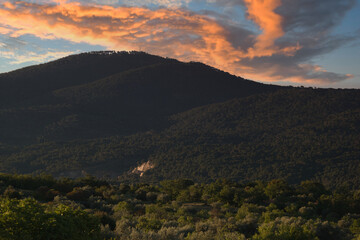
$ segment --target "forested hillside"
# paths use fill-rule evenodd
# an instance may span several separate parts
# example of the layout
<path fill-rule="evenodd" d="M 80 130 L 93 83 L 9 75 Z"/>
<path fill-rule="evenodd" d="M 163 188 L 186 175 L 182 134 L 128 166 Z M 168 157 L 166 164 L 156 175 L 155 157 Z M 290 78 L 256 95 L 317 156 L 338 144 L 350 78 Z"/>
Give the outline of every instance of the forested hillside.
<path fill-rule="evenodd" d="M 262 84 L 242 79 L 200 63 L 184 63 L 137 52 L 97 52 L 72 56 L 49 63 L 31 67 L 0 75 L 1 102 L 0 117 L 0 172 L 47 173 L 57 176 L 80 176 L 85 172 L 100 176 L 108 176 L 127 181 L 157 182 L 164 179 L 187 178 L 202 182 L 208 182 L 221 178 L 245 182 L 257 180 L 286 179 L 291 183 L 299 183 L 304 180 L 316 180 L 330 187 L 347 185 L 351 187 L 360 185 L 360 91 L 283 87 Z M 145 172 L 132 170 L 145 162 L 152 168 Z"/>
<path fill-rule="evenodd" d="M 259 93 L 273 91 L 280 87 L 261 84 L 245 80 L 220 71 L 200 63 L 185 63 L 150 55 L 140 52 L 95 52 L 71 56 L 46 64 L 31 67 L 0 75 L 0 138 L 2 143 L 27 144 L 47 140 L 61 141 L 66 140 L 94 138 L 117 135 L 127 135 L 147 130 L 164 128 L 167 124 L 168 117 L 172 114 L 181 112 L 195 107 Z"/>

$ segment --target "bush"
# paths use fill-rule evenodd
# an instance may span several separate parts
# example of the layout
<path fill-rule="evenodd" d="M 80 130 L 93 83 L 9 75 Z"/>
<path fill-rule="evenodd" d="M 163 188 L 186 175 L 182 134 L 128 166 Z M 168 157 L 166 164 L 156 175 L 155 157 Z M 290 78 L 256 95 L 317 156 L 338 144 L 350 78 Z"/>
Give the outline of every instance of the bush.
<path fill-rule="evenodd" d="M 16 200 L 12 199 L 0 199 L 0 239 L 5 240 L 21 240 L 25 239 L 30 240 L 45 240 L 50 239 L 55 240 L 70 239 L 87 240 L 98 239 L 100 230 L 98 219 L 89 215 L 83 211 L 78 209 L 74 209 L 60 204 L 52 209 L 48 209 L 33 199 Z"/>
<path fill-rule="evenodd" d="M 136 226 L 136 227 L 145 231 L 146 232 L 153 230 L 155 230 L 156 231 L 160 229 L 162 225 L 161 221 L 156 219 L 149 219 L 144 217 L 140 217 Z"/>
<path fill-rule="evenodd" d="M 22 196 L 22 194 L 12 186 L 8 186 L 5 190 L 3 194 L 3 196 L 9 198 L 20 199 Z"/>
<path fill-rule="evenodd" d="M 281 217 L 283 218 L 278 218 L 274 221 L 268 223 L 264 223 L 258 228 L 259 233 L 254 236 L 253 240 L 279 240 L 277 239 L 286 240 L 301 240 L 318 239 L 315 232 L 311 230 L 309 224 L 305 223 L 307 222 L 301 218 L 287 217 Z"/>
<path fill-rule="evenodd" d="M 74 190 L 66 194 L 67 198 L 68 198 L 75 201 L 84 201 L 88 200 L 88 199 L 92 194 L 91 190 L 85 187 L 86 188 L 74 188 Z"/>

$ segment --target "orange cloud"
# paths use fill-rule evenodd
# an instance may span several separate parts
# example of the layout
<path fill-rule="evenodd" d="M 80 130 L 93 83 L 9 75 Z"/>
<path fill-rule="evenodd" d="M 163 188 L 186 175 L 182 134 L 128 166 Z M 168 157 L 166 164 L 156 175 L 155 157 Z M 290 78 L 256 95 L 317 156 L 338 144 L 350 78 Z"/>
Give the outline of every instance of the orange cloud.
<path fill-rule="evenodd" d="M 10 29 L 6 28 L 0 26 L 0 34 L 8 34 L 12 31 Z"/>
<path fill-rule="evenodd" d="M 68 2 L 64 0 L 58 0 L 51 4 L 38 4 L 21 1 L 11 3 L 7 2 L 0 6 L 0 22 L 4 24 L 5 28 L 0 28 L 0 34 L 9 34 L 13 37 L 18 37 L 26 34 L 30 34 L 43 39 L 63 39 L 78 43 L 82 42 L 90 44 L 104 46 L 109 49 L 122 50 L 141 50 L 186 61 L 200 61 L 235 74 L 249 76 L 255 76 L 255 69 L 248 65 L 241 64 L 241 60 L 271 56 L 275 54 L 288 56 L 292 55 L 301 48 L 299 45 L 280 48 L 275 41 L 284 35 L 282 24 L 283 18 L 274 11 L 281 5 L 281 0 L 244 0 L 248 10 L 248 18 L 255 22 L 263 32 L 257 37 L 254 45 L 245 50 L 235 46 L 226 36 L 232 35 L 220 24 L 215 19 L 178 8 L 162 8 L 154 10 L 142 7 L 117 7 L 102 5 L 87 5 L 77 2 Z M 281 76 L 271 77 L 273 78 L 281 78 Z"/>
<path fill-rule="evenodd" d="M 3 3 L 3 6 L 6 8 L 11 9 L 15 9 L 16 7 L 10 2 L 7 2 Z"/>
<path fill-rule="evenodd" d="M 274 12 L 281 4 L 281 0 L 244 0 L 247 8 L 248 18 L 254 21 L 259 26 L 263 33 L 257 37 L 256 42 L 254 46 L 248 50 L 248 56 L 252 58 L 255 57 L 270 56 L 276 53 L 280 52 L 287 55 L 291 55 L 301 48 L 299 45 L 285 48 L 281 49 L 275 46 L 275 41 L 284 35 L 284 32 L 282 28 L 282 24 L 283 18 L 278 14 Z"/>
<path fill-rule="evenodd" d="M 59 38 L 77 42 L 85 42 L 91 44 L 105 46 L 110 49 L 125 50 L 139 49 L 172 57 L 178 57 L 184 60 L 195 60 L 202 61 L 206 58 L 209 64 L 226 68 L 226 65 L 231 64 L 232 59 L 238 59 L 230 56 L 240 56 L 245 54 L 234 47 L 226 38 L 226 30 L 215 21 L 205 16 L 193 14 L 190 12 L 179 9 L 165 9 L 151 10 L 146 8 L 132 7 L 90 6 L 85 6 L 75 2 L 52 5 L 39 5 L 21 1 L 11 8 L 7 7 L 0 9 L 0 20 L 15 29 L 11 34 L 12 38 L 27 34 L 31 34 L 43 39 L 54 39 Z"/>

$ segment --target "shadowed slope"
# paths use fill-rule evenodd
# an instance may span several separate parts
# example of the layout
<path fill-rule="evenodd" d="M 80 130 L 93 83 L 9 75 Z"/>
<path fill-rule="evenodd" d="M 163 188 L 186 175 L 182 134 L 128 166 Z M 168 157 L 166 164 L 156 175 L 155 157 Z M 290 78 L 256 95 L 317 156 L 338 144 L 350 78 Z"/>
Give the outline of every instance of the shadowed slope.
<path fill-rule="evenodd" d="M 229 178 L 242 181 L 262 179 L 285 178 L 295 183 L 312 178 L 331 186 L 346 184 L 355 185 L 360 184 L 359 172 L 360 144 L 360 90 L 341 90 L 281 87 L 262 84 L 242 79 L 200 63 L 184 63 L 171 59 L 166 59 L 141 53 L 95 53 L 72 56 L 50 63 L 0 75 L 1 90 L 8 97 L 0 109 L 0 171 L 28 173 L 51 173 L 57 176 L 79 176 L 83 171 L 100 176 L 108 175 L 130 181 L 154 181 L 173 178 L 189 178 L 199 181 L 209 181 L 219 178 Z M 141 178 L 130 170 L 148 161 L 153 168 L 143 174 Z M 21 88 L 23 83 L 31 88 Z"/>
<path fill-rule="evenodd" d="M 69 56 L 52 62 L 28 67 L 7 73 L 0 74 L 0 107 L 7 107 L 17 105 L 29 105 L 37 98 L 54 90 L 86 83 L 127 70 L 135 68 L 165 61 L 164 58 L 159 57 L 140 52 L 95 52 L 91 53 L 85 53 Z"/>
<path fill-rule="evenodd" d="M 50 63 L 19 70 L 8 74 L 0 75 L 5 106 L 0 110 L 1 134 L 3 142 L 22 143 L 30 143 L 35 141 L 83 139 L 134 133 L 151 129 L 161 129 L 168 126 L 168 117 L 172 114 L 178 113 L 195 107 L 259 93 L 277 90 L 279 87 L 257 83 L 240 78 L 199 63 L 183 63 L 175 60 L 162 58 L 142 53 L 106 53 L 83 54 L 72 56 Z"/>

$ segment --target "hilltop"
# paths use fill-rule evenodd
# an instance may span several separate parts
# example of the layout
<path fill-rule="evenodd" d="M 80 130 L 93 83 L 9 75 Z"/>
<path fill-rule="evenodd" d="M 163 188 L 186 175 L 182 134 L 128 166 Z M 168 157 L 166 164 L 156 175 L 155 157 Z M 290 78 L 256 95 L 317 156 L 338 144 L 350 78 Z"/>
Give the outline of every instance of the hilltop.
<path fill-rule="evenodd" d="M 78 176 L 85 172 L 99 176 L 110 176 L 129 181 L 159 181 L 163 179 L 186 178 L 207 182 L 220 178 L 228 178 L 239 181 L 268 180 L 275 178 L 284 178 L 294 184 L 309 179 L 320 181 L 328 186 L 351 185 L 359 184 L 360 130 L 360 91 L 285 87 L 263 84 L 241 78 L 197 62 L 186 63 L 141 52 L 93 52 L 70 56 L 48 63 L 29 67 L 0 75 L 0 170 L 4 172 L 35 173 L 45 172 L 60 176 Z M 147 171 L 139 173 L 133 170 L 145 163 L 152 167 Z"/>

